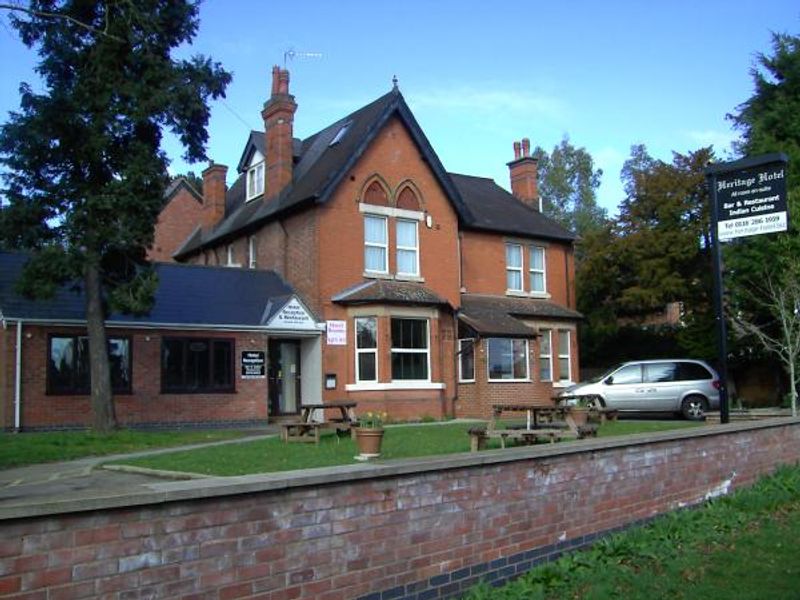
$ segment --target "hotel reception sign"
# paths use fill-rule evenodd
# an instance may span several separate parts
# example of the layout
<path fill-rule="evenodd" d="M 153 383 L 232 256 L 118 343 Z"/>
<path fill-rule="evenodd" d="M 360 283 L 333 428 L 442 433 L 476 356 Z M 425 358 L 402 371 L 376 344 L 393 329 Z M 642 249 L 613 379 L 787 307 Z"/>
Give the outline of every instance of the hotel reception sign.
<path fill-rule="evenodd" d="M 773 161 L 751 166 L 742 161 L 727 164 L 734 169 L 725 171 L 720 168 L 727 165 L 719 165 L 711 184 L 713 185 L 712 197 L 716 195 L 717 221 L 717 233 L 719 241 L 725 241 L 741 237 L 785 231 L 788 226 L 786 191 L 786 163 L 778 158 Z M 737 163 L 745 163 L 743 168 L 736 168 Z"/>

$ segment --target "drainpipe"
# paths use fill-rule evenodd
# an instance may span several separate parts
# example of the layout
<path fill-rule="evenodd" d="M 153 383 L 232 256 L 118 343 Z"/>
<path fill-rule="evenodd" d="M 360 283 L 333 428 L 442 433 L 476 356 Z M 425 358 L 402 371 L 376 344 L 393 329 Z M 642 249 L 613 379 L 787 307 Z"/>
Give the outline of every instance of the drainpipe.
<path fill-rule="evenodd" d="M 22 321 L 17 319 L 16 336 L 15 376 L 15 389 L 14 412 L 14 431 L 19 432 L 21 428 L 21 389 L 22 347 Z"/>

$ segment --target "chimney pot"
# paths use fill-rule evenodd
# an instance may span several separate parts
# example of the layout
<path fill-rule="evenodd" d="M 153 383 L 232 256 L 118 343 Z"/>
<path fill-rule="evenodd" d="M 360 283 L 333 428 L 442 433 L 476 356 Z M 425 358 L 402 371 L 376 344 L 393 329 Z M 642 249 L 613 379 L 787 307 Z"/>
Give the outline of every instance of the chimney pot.
<path fill-rule="evenodd" d="M 538 160 L 530 155 L 530 142 L 529 138 L 523 138 L 521 142 L 514 142 L 515 159 L 508 164 L 510 172 L 511 187 L 512 193 L 515 197 L 535 210 L 540 211 L 540 204 L 538 190 Z"/>
<path fill-rule="evenodd" d="M 212 228 L 224 218 L 225 208 L 227 166 L 215 163 L 210 160 L 210 165 L 202 172 L 203 186 L 203 207 L 202 214 L 203 226 L 208 229 Z"/>
<path fill-rule="evenodd" d="M 264 123 L 266 152 L 265 161 L 265 187 L 264 200 L 269 201 L 279 196 L 286 187 L 291 184 L 293 175 L 293 119 L 297 106 L 293 97 L 289 93 L 289 71 L 277 66 L 273 66 L 272 94 L 265 104 L 262 113 Z"/>

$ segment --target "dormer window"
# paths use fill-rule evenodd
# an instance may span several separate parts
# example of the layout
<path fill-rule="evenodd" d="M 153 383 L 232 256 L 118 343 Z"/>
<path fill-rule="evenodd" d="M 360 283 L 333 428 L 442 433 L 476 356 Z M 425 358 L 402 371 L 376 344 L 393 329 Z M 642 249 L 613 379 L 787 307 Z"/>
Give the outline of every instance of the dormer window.
<path fill-rule="evenodd" d="M 247 173 L 247 201 L 251 200 L 256 197 L 262 195 L 264 191 L 264 162 L 262 161 L 250 167 Z"/>

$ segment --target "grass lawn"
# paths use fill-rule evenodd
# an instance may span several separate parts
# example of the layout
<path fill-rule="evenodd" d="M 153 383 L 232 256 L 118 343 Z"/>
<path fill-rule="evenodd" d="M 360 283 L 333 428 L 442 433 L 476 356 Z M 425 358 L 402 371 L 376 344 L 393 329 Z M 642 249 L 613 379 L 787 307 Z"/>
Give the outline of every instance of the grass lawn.
<path fill-rule="evenodd" d="M 277 437 L 213 448 L 171 453 L 128 460 L 116 463 L 156 469 L 226 476 L 260 473 L 349 464 L 355 463 L 356 445 L 349 437 L 337 437 L 334 432 L 323 434 L 320 445 L 300 443 L 284 443 Z M 445 454 L 469 451 L 469 439 L 467 432 L 476 423 L 448 423 L 439 424 L 396 426 L 387 427 L 383 443 L 381 459 L 393 459 Z M 622 421 L 614 423 L 609 423 L 600 428 L 599 435 L 604 436 L 671 429 L 695 425 L 680 421 L 649 421 L 645 422 Z M 499 440 L 491 440 L 495 447 L 499 447 Z"/>
<path fill-rule="evenodd" d="M 240 437 L 246 433 L 239 431 L 191 431 L 149 432 L 126 430 L 121 430 L 110 434 L 104 435 L 83 431 L 28 433 L 0 433 L 0 469 L 39 463 L 69 460 L 87 457 L 139 451 L 181 445 L 230 439 Z"/>
<path fill-rule="evenodd" d="M 674 513 L 661 518 L 648 525 L 602 540 L 589 550 L 569 555 L 556 562 L 536 568 L 504 587 L 496 588 L 483 584 L 474 588 L 465 598 L 469 600 L 555 599 L 559 598 L 649 600 L 656 598 L 759 600 L 769 598 L 800 599 L 800 560 L 797 553 L 800 530 L 800 467 L 782 468 L 776 475 L 762 480 L 754 487 L 708 503 L 702 508 Z"/>

